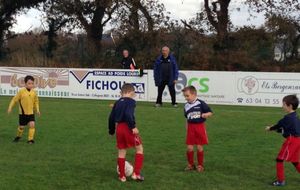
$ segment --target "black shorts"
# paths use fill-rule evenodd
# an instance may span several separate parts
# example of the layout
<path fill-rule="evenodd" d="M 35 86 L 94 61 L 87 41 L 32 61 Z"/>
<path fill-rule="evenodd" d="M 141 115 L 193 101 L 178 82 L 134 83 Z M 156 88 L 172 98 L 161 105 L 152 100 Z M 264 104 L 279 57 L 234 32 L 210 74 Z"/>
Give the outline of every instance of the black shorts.
<path fill-rule="evenodd" d="M 31 115 L 19 115 L 19 125 L 22 126 L 27 126 L 29 122 L 35 121 L 35 115 L 33 114 Z"/>

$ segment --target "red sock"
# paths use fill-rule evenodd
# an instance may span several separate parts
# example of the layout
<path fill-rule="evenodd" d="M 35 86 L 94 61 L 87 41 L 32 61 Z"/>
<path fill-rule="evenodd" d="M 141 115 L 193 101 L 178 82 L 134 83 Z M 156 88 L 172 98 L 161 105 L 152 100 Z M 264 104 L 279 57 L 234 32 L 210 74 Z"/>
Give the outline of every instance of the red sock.
<path fill-rule="evenodd" d="M 119 176 L 120 178 L 125 177 L 125 158 L 118 158 L 118 162 L 119 172 Z"/>
<path fill-rule="evenodd" d="M 186 154 L 189 165 L 192 166 L 194 165 L 194 151 L 187 151 Z"/>
<path fill-rule="evenodd" d="M 284 163 L 282 162 L 278 162 L 276 163 L 277 175 L 277 179 L 279 182 L 283 182 L 285 180 L 284 173 Z"/>
<path fill-rule="evenodd" d="M 198 151 L 197 153 L 198 165 L 201 165 L 203 168 L 204 156 L 204 151 L 200 151 L 202 152 Z"/>
<path fill-rule="evenodd" d="M 300 172 L 300 163 L 299 162 L 297 163 L 293 163 L 295 167 L 299 174 Z"/>
<path fill-rule="evenodd" d="M 134 172 L 136 175 L 140 175 L 140 171 L 141 171 L 143 165 L 144 155 L 142 154 L 136 154 L 135 157 L 135 161 Z"/>
<path fill-rule="evenodd" d="M 300 172 L 300 165 L 299 162 L 296 168 L 299 174 Z"/>

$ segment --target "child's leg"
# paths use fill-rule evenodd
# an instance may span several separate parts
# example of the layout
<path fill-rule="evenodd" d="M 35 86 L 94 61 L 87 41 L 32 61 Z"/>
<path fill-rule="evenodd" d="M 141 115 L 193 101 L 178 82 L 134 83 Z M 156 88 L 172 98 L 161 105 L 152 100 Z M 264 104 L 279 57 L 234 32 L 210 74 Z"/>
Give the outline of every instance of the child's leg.
<path fill-rule="evenodd" d="M 17 130 L 17 134 L 13 141 L 14 142 L 19 142 L 19 141 L 21 138 L 23 134 L 24 130 L 25 127 L 21 125 L 20 125 Z"/>
<path fill-rule="evenodd" d="M 197 145 L 197 152 L 198 166 L 199 166 L 203 167 L 204 165 L 203 166 L 204 160 L 204 153 L 203 146 L 201 145 Z"/>
<path fill-rule="evenodd" d="M 19 126 L 17 130 L 17 137 L 21 138 L 23 134 L 24 130 L 25 127 L 23 126 Z"/>
<path fill-rule="evenodd" d="M 186 154 L 188 162 L 189 167 L 190 166 L 194 166 L 194 146 L 192 145 L 187 145 L 187 150 Z"/>
<path fill-rule="evenodd" d="M 28 137 L 28 141 L 33 141 L 34 140 L 35 128 L 35 123 L 36 122 L 33 121 L 29 122 L 29 128 Z"/>
<path fill-rule="evenodd" d="M 284 160 L 276 159 L 276 167 L 277 175 L 277 179 L 279 182 L 283 182 L 285 180 L 284 171 Z"/>
<path fill-rule="evenodd" d="M 300 172 L 300 162 L 294 162 L 293 164 L 298 172 L 299 174 Z"/>
<path fill-rule="evenodd" d="M 136 149 L 135 159 L 134 174 L 138 176 L 140 175 L 140 172 L 142 168 L 144 159 L 143 151 L 143 147 L 141 143 L 140 145 L 139 145 L 135 147 Z"/>
<path fill-rule="evenodd" d="M 121 178 L 125 177 L 125 163 L 126 153 L 126 149 L 119 149 L 118 152 L 118 161 L 119 173 L 119 177 Z"/>

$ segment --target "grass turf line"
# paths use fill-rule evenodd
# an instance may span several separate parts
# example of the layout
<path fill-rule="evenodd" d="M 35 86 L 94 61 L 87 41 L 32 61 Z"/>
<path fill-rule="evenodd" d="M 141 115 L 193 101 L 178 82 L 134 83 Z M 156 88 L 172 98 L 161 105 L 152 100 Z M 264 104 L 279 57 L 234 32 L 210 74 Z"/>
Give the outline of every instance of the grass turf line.
<path fill-rule="evenodd" d="M 221 189 L 256 189 L 273 189 L 269 184 L 275 178 L 275 158 L 283 139 L 280 134 L 272 133 L 267 133 L 263 130 L 265 125 L 274 123 L 282 117 L 284 113 L 278 108 L 241 107 L 237 106 L 211 106 L 215 114 L 207 123 L 207 129 L 209 137 L 209 145 L 205 147 L 205 172 L 201 174 L 194 172 L 184 172 L 183 170 L 186 165 L 185 150 L 185 120 L 183 114 L 183 104 L 177 110 L 166 104 L 163 108 L 155 109 L 152 103 L 138 102 L 136 111 L 137 125 L 143 139 L 145 154 L 145 160 L 143 174 L 146 179 L 144 183 L 137 183 L 130 181 L 124 184 L 117 181 L 116 166 L 116 157 L 115 138 L 109 136 L 107 130 L 107 119 L 110 111 L 109 104 L 113 101 L 89 100 L 55 99 L 41 98 L 41 108 L 42 116 L 37 118 L 36 143 L 31 146 L 27 144 L 27 129 L 22 140 L 19 144 L 11 143 L 15 135 L 18 120 L 16 108 L 11 116 L 7 116 L 6 111 L 10 98 L 6 97 L 0 97 L 0 167 L 0 190 L 27 190 L 36 189 L 41 190 L 88 189 L 95 190 L 103 189 L 107 190 L 114 189 L 177 189 L 181 190 L 200 189 L 216 190 Z M 300 185 L 300 176 L 290 164 L 286 164 L 286 176 L 288 185 L 282 189 L 294 189 Z M 128 160 L 133 162 L 134 151 L 130 150 L 127 156 Z"/>

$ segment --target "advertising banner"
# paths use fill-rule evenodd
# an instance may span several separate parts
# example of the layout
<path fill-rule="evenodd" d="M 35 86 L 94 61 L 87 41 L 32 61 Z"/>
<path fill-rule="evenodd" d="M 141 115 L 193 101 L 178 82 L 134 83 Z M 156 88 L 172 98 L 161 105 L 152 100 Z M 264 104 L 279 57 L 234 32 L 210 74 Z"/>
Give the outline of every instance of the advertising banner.
<path fill-rule="evenodd" d="M 198 96 L 202 99 L 211 104 L 219 104 L 232 105 L 235 100 L 235 73 L 231 72 L 218 72 L 196 71 L 180 71 L 178 81 L 176 85 L 175 84 L 177 102 L 186 102 L 181 91 L 185 87 L 189 85 L 195 86 L 198 91 Z M 153 71 L 148 71 L 149 80 L 149 87 L 151 91 L 149 89 L 149 101 L 156 101 L 157 95 L 157 87 L 155 87 Z M 167 86 L 163 94 L 163 101 L 167 102 L 171 102 L 171 98 L 168 91 Z"/>
<path fill-rule="evenodd" d="M 139 70 L 132 71 L 128 70 L 121 70 L 99 69 L 70 69 L 70 79 L 69 90 L 71 98 L 94 99 L 98 99 L 115 100 L 120 98 L 120 89 L 124 83 L 130 83 L 134 85 L 136 93 L 136 100 L 144 101 L 148 101 L 148 97 L 147 74 L 140 78 L 140 74 Z"/>
<path fill-rule="evenodd" d="M 257 106 L 278 107 L 282 105 L 282 100 L 284 96 L 291 94 L 300 94 L 300 75 L 297 73 L 263 73 L 255 72 L 257 73 L 251 72 L 238 72 L 236 75 L 236 80 L 237 86 L 235 105 L 250 105 Z"/>
<path fill-rule="evenodd" d="M 91 99 L 100 99 L 115 100 L 120 97 L 120 88 L 125 83 L 131 83 L 134 85 L 137 95 L 136 100 L 147 101 L 147 76 L 141 77 L 139 71 L 121 70 L 87 69 L 63 69 L 41 68 L 8 68 L 0 67 L 0 95 L 8 96 L 12 96 L 16 94 L 19 88 L 24 87 L 24 77 L 27 75 L 32 75 L 35 79 L 35 86 L 39 96 L 42 97 L 70 98 Z"/>
<path fill-rule="evenodd" d="M 35 84 L 37 92 L 40 97 L 47 97 L 66 98 L 70 98 L 69 87 L 70 82 L 69 79 L 69 69 L 40 68 L 10 68 L 0 67 L 0 95 L 9 96 L 13 96 L 17 93 L 18 89 L 24 87 L 24 77 L 27 75 L 32 75 L 35 79 Z"/>
<path fill-rule="evenodd" d="M 0 67 L 0 95 L 7 96 L 14 96 L 20 88 L 24 87 L 24 77 L 31 74 L 35 79 L 35 84 L 39 97 L 69 98 L 88 99 L 117 100 L 120 96 L 120 88 L 125 83 L 130 83 L 134 85 L 137 96 L 135 100 L 155 102 L 157 97 L 157 87 L 155 86 L 153 72 L 152 70 L 145 70 L 146 75 L 140 76 L 139 70 L 99 69 L 48 68 L 8 67 Z M 181 91 L 186 86 L 191 85 L 195 86 L 198 92 L 198 96 L 209 104 L 226 105 L 263 106 L 272 107 L 280 107 L 282 103 L 282 98 L 289 94 L 300 94 L 300 75 L 296 73 L 237 72 L 194 71 L 180 71 L 178 81 L 175 86 L 177 102 L 181 103 L 186 102 Z M 164 103 L 171 103 L 171 98 L 167 86 L 162 96 Z"/>

